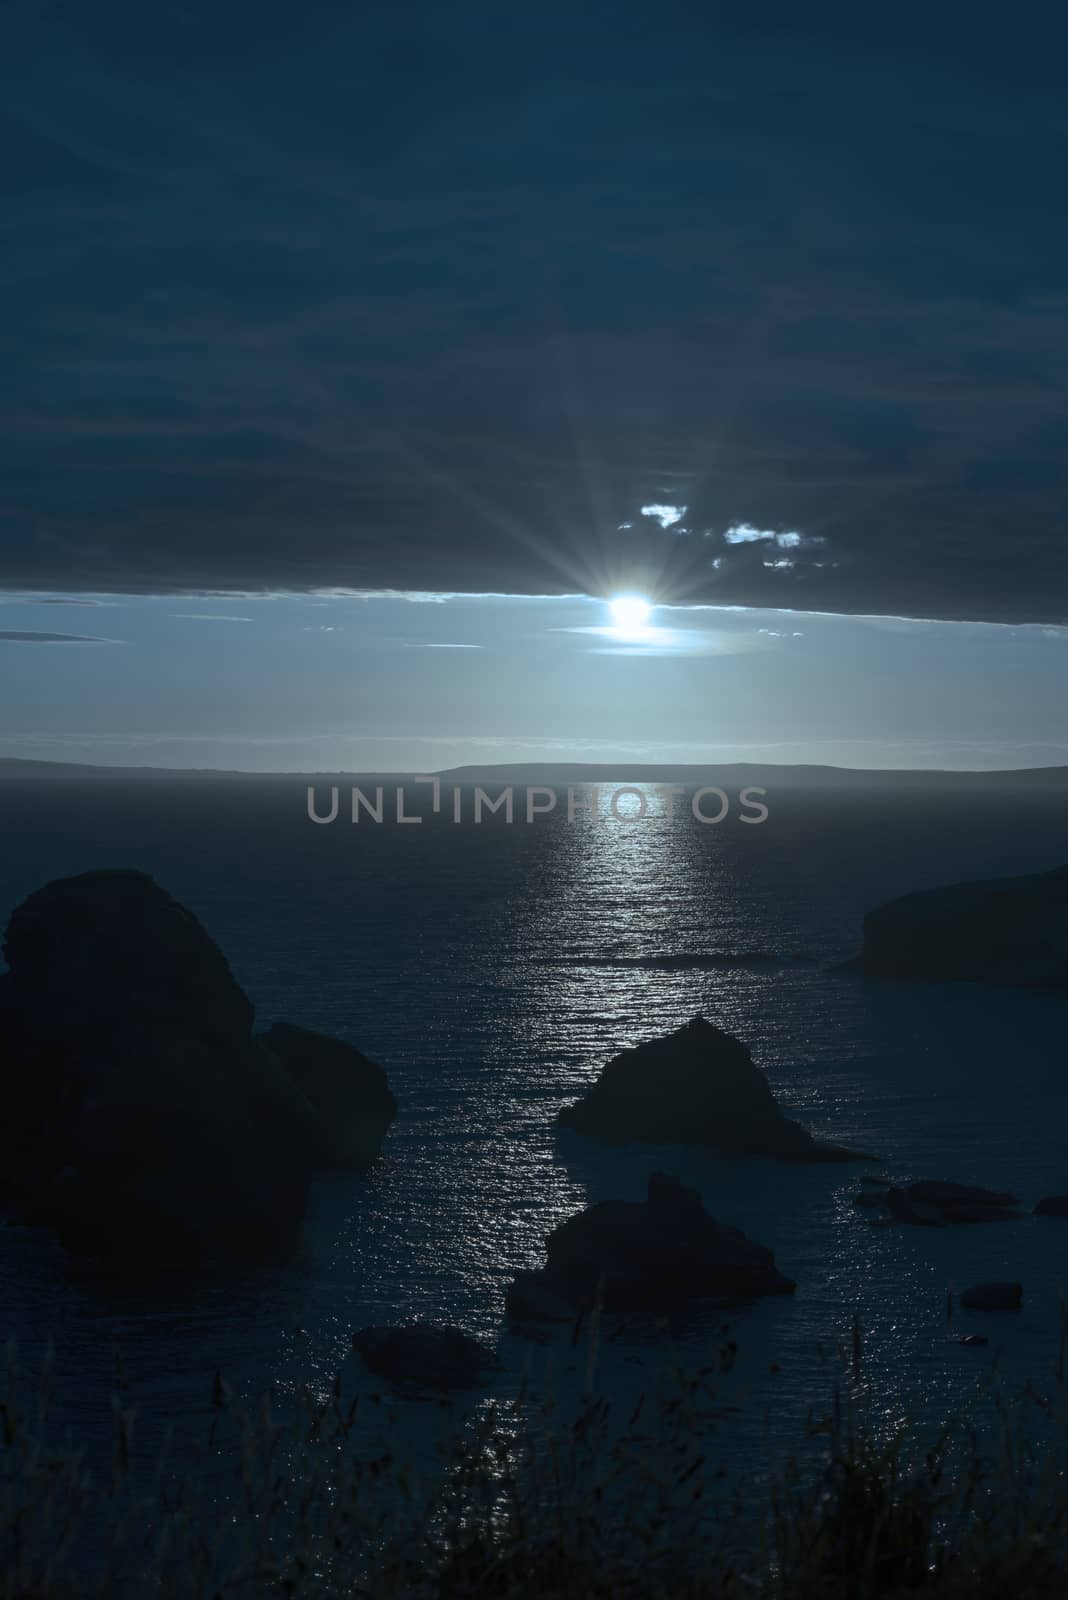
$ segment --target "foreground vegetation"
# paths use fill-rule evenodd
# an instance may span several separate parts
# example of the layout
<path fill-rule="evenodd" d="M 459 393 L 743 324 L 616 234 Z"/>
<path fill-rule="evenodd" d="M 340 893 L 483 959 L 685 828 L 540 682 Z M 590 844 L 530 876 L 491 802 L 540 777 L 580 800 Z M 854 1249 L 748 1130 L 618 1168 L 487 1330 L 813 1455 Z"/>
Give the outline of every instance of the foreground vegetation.
<path fill-rule="evenodd" d="M 604 1399 L 591 1399 L 566 1421 L 547 1403 L 484 1407 L 457 1430 L 438 1468 L 419 1472 L 389 1449 L 390 1421 L 380 1398 L 345 1404 L 339 1379 L 328 1397 L 306 1391 L 282 1407 L 242 1404 L 216 1379 L 213 1422 L 200 1463 L 178 1472 L 163 1459 L 146 1473 L 133 1448 L 134 1414 L 114 1397 L 114 1452 L 108 1471 L 92 1470 L 76 1445 L 51 1442 L 48 1375 L 30 1384 L 11 1351 L 0 1419 L 0 1597 L 4 1600 L 90 1600 L 150 1596 L 168 1600 L 230 1600 L 275 1596 L 306 1600 L 464 1600 L 470 1598 L 585 1600 L 827 1600 L 927 1596 L 958 1600 L 1025 1600 L 1068 1593 L 1068 1488 L 1063 1369 L 1044 1393 L 988 1398 L 997 1422 L 981 1430 L 964 1414 L 929 1437 L 904 1428 L 885 1434 L 864 1411 L 859 1331 L 825 1419 L 813 1422 L 796 1464 L 744 1496 L 722 1491 L 714 1468 L 718 1383 L 734 1358 L 732 1344 L 699 1373 L 672 1372 L 670 1384 L 617 1419 Z"/>

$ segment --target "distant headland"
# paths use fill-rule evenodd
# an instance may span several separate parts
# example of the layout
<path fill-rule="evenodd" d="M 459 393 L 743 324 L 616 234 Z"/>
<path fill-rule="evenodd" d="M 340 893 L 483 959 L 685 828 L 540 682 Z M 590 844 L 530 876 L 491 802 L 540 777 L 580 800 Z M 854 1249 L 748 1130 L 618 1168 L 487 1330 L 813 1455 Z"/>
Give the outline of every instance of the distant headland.
<path fill-rule="evenodd" d="M 984 770 L 941 768 L 850 768 L 827 765 L 760 762 L 663 763 L 623 759 L 604 762 L 566 762 L 487 763 L 426 771 L 425 776 L 462 785 L 484 782 L 525 784 L 672 783 L 695 786 L 718 782 L 734 787 L 763 784 L 780 788 L 920 789 L 987 788 L 1068 789 L 1068 765 Z M 400 782 L 424 775 L 408 771 L 322 770 L 256 771 L 242 769 L 107 765 L 0 757 L 0 781 L 53 780 L 116 782 L 123 781 L 216 781 L 262 783 L 312 779 L 322 782 Z"/>

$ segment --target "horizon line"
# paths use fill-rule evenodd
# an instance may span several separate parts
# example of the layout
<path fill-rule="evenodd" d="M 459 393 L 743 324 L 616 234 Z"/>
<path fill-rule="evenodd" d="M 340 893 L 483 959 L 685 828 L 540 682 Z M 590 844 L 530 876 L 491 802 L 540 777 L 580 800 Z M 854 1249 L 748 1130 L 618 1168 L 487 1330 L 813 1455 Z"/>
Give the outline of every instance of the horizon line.
<path fill-rule="evenodd" d="M 6 768 L 43 767 L 59 771 L 154 774 L 188 777 L 291 778 L 421 778 L 445 778 L 459 774 L 496 773 L 505 771 L 546 772 L 553 768 L 598 769 L 606 774 L 630 767 L 703 772 L 733 768 L 762 768 L 788 772 L 813 771 L 874 776 L 895 775 L 977 778 L 999 776 L 1068 774 L 1068 762 L 1004 767 L 850 766 L 826 762 L 788 762 L 756 758 L 724 760 L 680 761 L 637 758 L 598 760 L 565 757 L 548 760 L 510 760 L 484 763 L 462 762 L 443 768 L 371 768 L 359 769 L 323 767 L 312 769 L 169 766 L 145 763 L 67 761 L 42 757 L 0 756 L 0 776 Z"/>

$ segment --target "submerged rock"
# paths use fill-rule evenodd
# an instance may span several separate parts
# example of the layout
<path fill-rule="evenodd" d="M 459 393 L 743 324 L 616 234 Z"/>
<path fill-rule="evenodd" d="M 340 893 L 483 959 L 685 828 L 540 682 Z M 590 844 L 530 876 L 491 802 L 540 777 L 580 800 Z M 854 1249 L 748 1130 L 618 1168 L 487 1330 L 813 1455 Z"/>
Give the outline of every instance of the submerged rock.
<path fill-rule="evenodd" d="M 869 1160 L 865 1154 L 816 1139 L 797 1123 L 783 1116 L 764 1074 L 754 1063 L 746 1045 L 700 1015 L 688 1023 L 668 1035 L 622 1051 L 610 1060 L 584 1097 L 558 1114 L 561 1124 L 588 1135 L 619 1142 L 708 1144 L 729 1152 L 769 1156 L 800 1162 Z"/>
<path fill-rule="evenodd" d="M 1033 1214 L 1039 1216 L 1068 1217 L 1068 1195 L 1046 1196 L 1040 1199 L 1033 1209 Z"/>
<path fill-rule="evenodd" d="M 991 1282 L 971 1286 L 963 1291 L 960 1296 L 960 1303 L 963 1308 L 986 1310 L 1019 1310 L 1022 1304 L 1023 1286 L 1016 1282 Z"/>
<path fill-rule="evenodd" d="M 194 916 L 142 872 L 97 871 L 50 883 L 21 903 L 10 919 L 2 950 L 11 971 L 0 981 L 1 1094 L 13 1147 L 4 1171 L 4 1200 L 21 1218 L 54 1226 L 64 1245 L 79 1255 L 141 1263 L 214 1259 L 282 1259 L 298 1245 L 312 1174 L 345 1138 L 353 1155 L 362 1141 L 348 1133 L 361 1099 L 325 1082 L 314 1099 L 287 1069 L 279 1053 L 252 1039 L 253 1008 L 221 951 Z M 381 1129 L 383 1100 L 379 1085 L 369 1102 L 373 1128 Z"/>
<path fill-rule="evenodd" d="M 392 1382 L 413 1383 L 425 1388 L 440 1389 L 470 1387 L 488 1370 L 500 1368 L 493 1351 L 453 1325 L 416 1324 L 398 1326 L 384 1325 L 367 1327 L 352 1333 L 352 1345 L 370 1370 Z"/>
<path fill-rule="evenodd" d="M 1051 871 L 1012 878 L 970 881 L 905 895 L 878 906 L 863 918 L 863 951 L 843 967 L 870 975 L 935 980 L 970 980 L 1023 987 L 1068 989 L 1068 866 Z"/>
<path fill-rule="evenodd" d="M 645 1202 L 606 1201 L 594 1205 L 559 1225 L 547 1239 L 547 1260 L 544 1268 L 518 1273 L 507 1294 L 506 1307 L 513 1320 L 564 1320 L 600 1305 L 609 1312 L 665 1313 L 701 1299 L 731 1302 L 794 1292 L 796 1285 L 776 1268 L 772 1251 L 747 1238 L 745 1234 L 708 1216 L 698 1194 L 673 1177 L 655 1172 L 649 1179 Z"/>

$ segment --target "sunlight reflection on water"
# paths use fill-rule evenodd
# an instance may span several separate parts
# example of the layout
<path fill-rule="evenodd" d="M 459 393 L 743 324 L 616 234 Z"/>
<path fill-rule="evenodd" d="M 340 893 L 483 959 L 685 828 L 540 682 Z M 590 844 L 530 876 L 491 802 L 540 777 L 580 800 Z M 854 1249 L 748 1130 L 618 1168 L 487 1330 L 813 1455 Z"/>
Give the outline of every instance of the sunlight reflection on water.
<path fill-rule="evenodd" d="M 489 1392 L 510 1395 L 553 1354 L 558 1382 L 582 1381 L 564 1334 L 543 1348 L 501 1333 L 504 1288 L 514 1270 L 540 1261 L 547 1232 L 592 1199 L 641 1197 L 649 1171 L 664 1167 L 699 1188 L 711 1213 L 770 1245 L 799 1291 L 738 1313 L 740 1360 L 728 1387 L 742 1414 L 724 1425 L 723 1454 L 738 1463 L 792 1445 L 810 1407 L 829 1405 L 837 1349 L 857 1311 L 865 1332 L 865 1382 L 889 1419 L 921 1406 L 943 1408 L 970 1392 L 986 1358 L 945 1340 L 945 1287 L 1007 1276 L 1027 1283 L 1023 1313 L 990 1329 L 1010 1376 L 1047 1372 L 1057 1352 L 1057 1299 L 1068 1236 L 1040 1219 L 947 1231 L 878 1229 L 852 1203 L 856 1175 L 840 1166 L 788 1169 L 694 1149 L 604 1148 L 554 1128 L 554 1116 L 619 1048 L 670 1030 L 701 1010 L 746 1040 L 787 1109 L 819 1133 L 875 1151 L 894 1174 L 942 1176 L 1015 1189 L 1025 1202 L 1068 1188 L 1062 1133 L 1068 1102 L 1062 1064 L 1063 1011 L 1058 1000 L 956 987 L 870 984 L 824 971 L 856 947 L 861 910 L 890 891 L 992 868 L 993 840 L 1008 871 L 1057 861 L 1059 819 L 1007 844 L 999 822 L 916 813 L 904 831 L 815 806 L 758 826 L 701 827 L 689 817 L 546 819 L 533 826 L 314 829 L 301 822 L 299 794 L 188 796 L 183 830 L 129 795 L 84 799 L 75 836 L 42 803 L 16 820 L 24 847 L 0 884 L 4 911 L 43 879 L 96 865 L 139 865 L 195 910 L 227 953 L 265 1023 L 279 1015 L 350 1038 L 386 1064 L 402 1108 L 381 1163 L 365 1177 L 325 1179 L 315 1197 L 307 1258 L 290 1269 L 203 1289 L 175 1285 L 123 1291 L 68 1274 L 46 1238 L 2 1229 L 4 1328 L 31 1352 L 57 1331 L 64 1409 L 75 1426 L 93 1425 L 120 1346 L 126 1383 L 143 1400 L 147 1433 L 207 1416 L 211 1375 L 220 1368 L 250 1393 L 270 1382 L 327 1385 L 340 1362 L 356 1384 L 349 1333 L 361 1323 L 422 1317 L 455 1322 L 500 1345 L 508 1367 Z M 604 1345 L 600 1369 L 607 1388 L 629 1393 L 667 1358 L 637 1337 Z M 678 1347 L 683 1359 L 701 1359 L 717 1336 L 698 1319 Z M 417 1432 L 422 1402 L 404 1408 Z"/>

